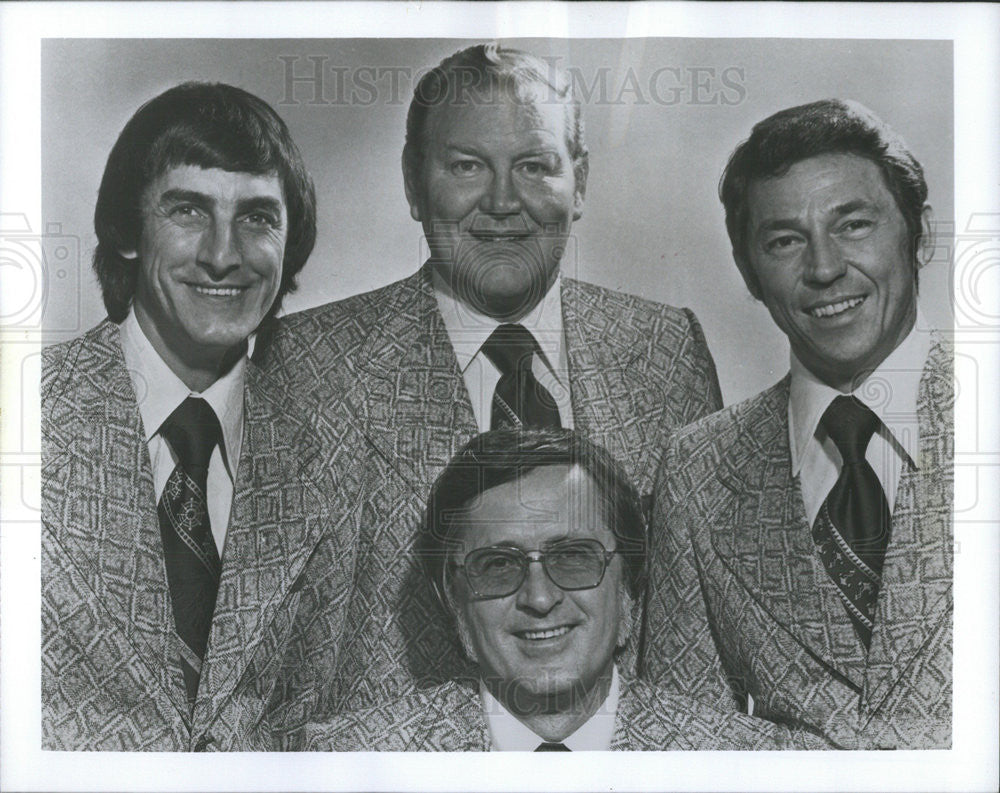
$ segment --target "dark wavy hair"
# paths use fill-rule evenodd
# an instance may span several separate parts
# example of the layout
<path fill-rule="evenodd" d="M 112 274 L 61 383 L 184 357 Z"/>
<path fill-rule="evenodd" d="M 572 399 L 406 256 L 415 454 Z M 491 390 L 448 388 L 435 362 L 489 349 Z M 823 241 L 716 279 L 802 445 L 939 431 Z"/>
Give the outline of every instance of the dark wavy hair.
<path fill-rule="evenodd" d="M 579 466 L 598 487 L 608 522 L 626 566 L 626 579 L 629 592 L 637 601 L 644 588 L 647 575 L 647 544 L 642 510 L 637 492 L 620 465 L 608 451 L 574 430 L 492 430 L 476 436 L 452 458 L 433 485 L 417 545 L 417 553 L 427 580 L 447 609 L 445 593 L 448 556 L 465 524 L 469 506 L 487 491 L 502 484 L 521 479 L 535 469 L 547 466 Z"/>
<path fill-rule="evenodd" d="M 268 314 L 276 313 L 285 294 L 295 289 L 296 278 L 312 251 L 316 235 L 316 210 L 314 185 L 284 122 L 266 102 L 240 88 L 220 83 L 189 82 L 173 87 L 143 105 L 126 124 L 110 153 L 101 182 L 93 221 L 98 241 L 93 262 L 109 318 L 119 323 L 127 314 L 135 292 L 138 272 L 137 262 L 121 256 L 121 250 L 138 250 L 142 223 L 142 197 L 149 184 L 172 167 L 188 165 L 261 175 L 276 174 L 281 181 L 288 215 L 288 233 L 278 294 Z"/>
<path fill-rule="evenodd" d="M 454 53 L 428 72 L 418 81 L 408 110 L 403 158 L 404 168 L 414 179 L 420 174 L 424 153 L 426 121 L 431 108 L 452 103 L 459 104 L 481 102 L 497 95 L 499 91 L 509 91 L 520 98 L 530 96 L 529 88 L 542 88 L 544 101 L 564 103 L 567 111 L 566 124 L 567 145 L 579 183 L 580 168 L 588 156 L 584 135 L 581 105 L 572 80 L 566 72 L 524 51 L 502 47 L 496 43 L 474 45 Z"/>
<path fill-rule="evenodd" d="M 760 293 L 760 285 L 750 263 L 747 237 L 749 220 L 748 192 L 753 181 L 784 175 L 794 163 L 827 153 L 848 153 L 868 159 L 878 167 L 903 217 L 907 230 L 915 279 L 920 265 L 918 254 L 925 231 L 923 214 L 928 192 L 923 170 L 900 136 L 867 108 L 851 100 L 827 99 L 782 110 L 755 125 L 749 138 L 741 143 L 730 156 L 720 182 L 719 195 L 725 209 L 726 224 L 736 263 L 755 296 Z"/>

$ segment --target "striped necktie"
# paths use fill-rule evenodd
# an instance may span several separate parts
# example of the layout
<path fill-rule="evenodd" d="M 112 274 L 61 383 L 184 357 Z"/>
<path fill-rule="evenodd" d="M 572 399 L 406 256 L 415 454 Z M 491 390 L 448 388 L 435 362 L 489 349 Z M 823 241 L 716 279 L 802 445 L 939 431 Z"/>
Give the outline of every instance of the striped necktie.
<path fill-rule="evenodd" d="M 868 445 L 881 420 L 866 406 L 854 397 L 837 396 L 824 414 L 820 422 L 841 453 L 843 464 L 838 478 L 822 506 L 813 527 L 813 537 L 825 567 L 837 587 L 852 624 L 866 650 L 870 645 L 885 554 L 891 530 L 891 514 L 880 481 L 865 456 Z"/>
<path fill-rule="evenodd" d="M 221 429 L 215 413 L 204 399 L 189 397 L 166 419 L 160 430 L 179 461 L 168 479 L 158 505 L 158 513 L 176 631 L 181 641 L 181 661 L 188 700 L 192 706 L 196 699 L 202 664 L 206 651 L 221 571 L 221 562 L 210 527 L 206 495 L 208 468 L 213 449 L 221 442 Z"/>
<path fill-rule="evenodd" d="M 550 392 L 537 380 L 532 371 L 532 363 L 538 348 L 536 340 L 526 328 L 519 324 L 501 324 L 484 343 L 481 349 L 502 374 L 493 394 L 490 429 L 507 428 L 560 428 L 561 424 L 558 408 Z"/>

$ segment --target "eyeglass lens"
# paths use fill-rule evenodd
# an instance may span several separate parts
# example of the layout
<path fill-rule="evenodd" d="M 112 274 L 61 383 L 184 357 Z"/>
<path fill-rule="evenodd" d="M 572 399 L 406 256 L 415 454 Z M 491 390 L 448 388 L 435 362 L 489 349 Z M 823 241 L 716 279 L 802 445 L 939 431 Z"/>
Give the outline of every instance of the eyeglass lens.
<path fill-rule="evenodd" d="M 550 579 L 561 588 L 570 590 L 596 587 L 602 579 L 605 565 L 604 548 L 597 540 L 581 540 L 554 545 L 542 552 L 542 563 Z M 480 596 L 497 597 L 511 594 L 519 588 L 526 577 L 529 558 L 523 551 L 511 548 L 480 548 L 468 554 L 465 560 L 465 570 L 471 584 Z"/>

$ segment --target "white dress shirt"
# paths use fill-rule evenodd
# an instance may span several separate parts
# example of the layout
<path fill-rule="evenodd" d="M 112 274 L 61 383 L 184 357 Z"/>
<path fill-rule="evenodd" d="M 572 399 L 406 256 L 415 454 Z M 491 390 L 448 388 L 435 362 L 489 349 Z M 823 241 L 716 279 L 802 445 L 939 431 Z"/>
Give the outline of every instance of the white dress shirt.
<path fill-rule="evenodd" d="M 540 737 L 512 714 L 490 693 L 484 683 L 480 680 L 480 698 L 489 729 L 493 751 L 533 751 L 546 740 Z M 614 735 L 616 717 L 620 693 L 619 674 L 614 666 L 608 695 L 596 712 L 574 732 L 560 742 L 573 751 L 609 751 Z"/>
<path fill-rule="evenodd" d="M 159 433 L 159 429 L 172 412 L 189 396 L 201 397 L 211 406 L 221 424 L 224 452 L 217 445 L 210 458 L 206 494 L 210 525 L 221 559 L 231 509 L 236 473 L 242 445 L 244 384 L 247 357 L 241 358 L 230 371 L 201 393 L 192 392 L 160 357 L 142 330 L 132 309 L 119 328 L 125 360 L 137 399 L 150 455 L 156 495 L 158 502 L 169 477 L 178 462 L 166 440 Z"/>
<path fill-rule="evenodd" d="M 490 429 L 493 395 L 501 374 L 482 350 L 483 344 L 502 322 L 479 313 L 460 300 L 447 283 L 436 271 L 432 271 L 432 282 L 438 305 L 468 391 L 479 430 L 483 432 Z M 573 420 L 561 307 L 560 275 L 536 307 L 519 321 L 534 337 L 543 353 L 533 356 L 532 371 L 538 381 L 552 394 L 558 409 L 562 427 L 573 428 Z"/>
<path fill-rule="evenodd" d="M 919 384 L 930 347 L 930 337 L 918 314 L 917 321 L 909 334 L 872 374 L 851 393 L 881 419 L 882 424 L 870 442 L 865 455 L 882 485 L 889 508 L 893 510 L 900 477 L 905 466 L 917 467 L 919 444 L 917 405 Z M 825 410 L 840 392 L 822 382 L 803 365 L 793 353 L 791 357 L 791 380 L 788 412 L 792 474 L 799 475 L 803 502 L 811 526 L 839 475 L 842 459 L 836 446 L 819 424 Z"/>

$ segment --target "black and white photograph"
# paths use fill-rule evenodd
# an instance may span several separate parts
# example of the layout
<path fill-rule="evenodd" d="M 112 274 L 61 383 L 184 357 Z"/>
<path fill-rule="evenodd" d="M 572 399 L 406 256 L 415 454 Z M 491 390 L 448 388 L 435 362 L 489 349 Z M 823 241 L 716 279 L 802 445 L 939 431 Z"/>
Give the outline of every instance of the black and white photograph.
<path fill-rule="evenodd" d="M 997 8 L 807 4 L 121 4 L 98 22 L 79 5 L 36 4 L 37 19 L 0 6 L 8 54 L 21 30 L 22 60 L 3 55 L 2 305 L 4 454 L 2 749 L 8 790 L 709 790 L 986 789 L 997 772 L 997 427 L 1000 208 L 997 204 Z"/>

